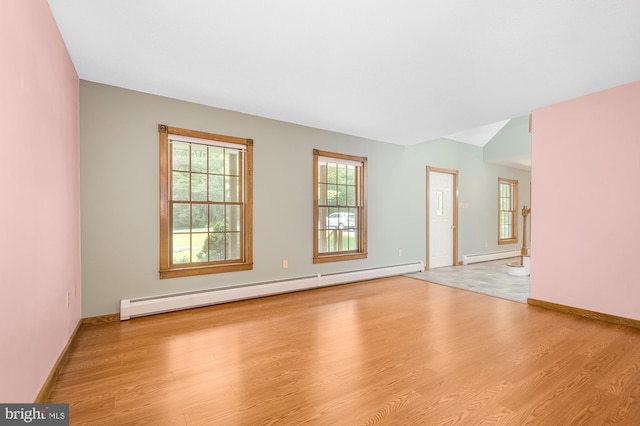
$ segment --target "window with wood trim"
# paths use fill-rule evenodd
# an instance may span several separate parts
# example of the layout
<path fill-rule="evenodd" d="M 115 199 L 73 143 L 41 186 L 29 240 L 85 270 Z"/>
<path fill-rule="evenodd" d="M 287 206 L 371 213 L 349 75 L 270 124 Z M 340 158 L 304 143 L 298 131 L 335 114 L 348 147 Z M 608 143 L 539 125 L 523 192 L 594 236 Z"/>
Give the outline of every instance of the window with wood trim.
<path fill-rule="evenodd" d="M 498 193 L 499 197 L 498 204 L 498 244 L 512 244 L 518 242 L 517 229 L 518 181 L 505 178 L 498 178 Z"/>
<path fill-rule="evenodd" d="M 160 153 L 160 278 L 168 278 L 252 269 L 252 162 L 253 140 L 226 136 L 159 125 Z"/>
<path fill-rule="evenodd" d="M 366 185 L 367 167 L 367 158 L 363 157 L 314 150 L 314 263 L 319 263 L 346 260 L 362 259 L 367 257 L 367 243 Z"/>

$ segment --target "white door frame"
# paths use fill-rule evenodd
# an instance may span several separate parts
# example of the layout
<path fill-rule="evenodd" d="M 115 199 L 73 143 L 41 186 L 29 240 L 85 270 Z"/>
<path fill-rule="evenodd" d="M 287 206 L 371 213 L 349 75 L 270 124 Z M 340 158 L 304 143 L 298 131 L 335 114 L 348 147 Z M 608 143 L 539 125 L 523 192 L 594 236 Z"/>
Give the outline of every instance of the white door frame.
<path fill-rule="evenodd" d="M 453 170 L 427 166 L 426 181 L 426 199 L 427 203 L 426 208 L 426 254 L 425 271 L 430 269 L 429 263 L 430 261 L 429 238 L 430 214 L 430 176 L 431 172 L 445 173 L 453 175 L 453 201 L 452 199 L 453 209 L 453 265 L 456 266 L 460 264 L 458 260 L 458 170 Z"/>

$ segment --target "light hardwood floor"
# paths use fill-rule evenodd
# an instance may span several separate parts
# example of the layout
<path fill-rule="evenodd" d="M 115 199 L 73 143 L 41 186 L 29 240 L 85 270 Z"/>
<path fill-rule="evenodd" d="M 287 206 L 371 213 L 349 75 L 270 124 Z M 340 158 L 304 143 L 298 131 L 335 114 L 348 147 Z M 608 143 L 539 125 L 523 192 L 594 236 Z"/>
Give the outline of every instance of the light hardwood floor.
<path fill-rule="evenodd" d="M 396 277 L 117 322 L 82 326 L 78 340 L 49 397 L 49 402 L 69 402 L 72 425 L 265 425 L 269 424 L 360 425 L 431 425 L 520 424 L 565 425 L 640 424 L 640 330 L 613 325 L 405 277 Z"/>

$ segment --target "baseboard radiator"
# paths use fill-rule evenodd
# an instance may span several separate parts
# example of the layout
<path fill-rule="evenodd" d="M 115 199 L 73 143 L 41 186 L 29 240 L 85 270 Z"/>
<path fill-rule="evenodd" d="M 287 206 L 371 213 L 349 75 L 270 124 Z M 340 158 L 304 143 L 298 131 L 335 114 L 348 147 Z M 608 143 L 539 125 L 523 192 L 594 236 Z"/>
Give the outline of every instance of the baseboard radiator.
<path fill-rule="evenodd" d="M 464 255 L 463 258 L 463 265 L 480 262 L 488 261 L 492 260 L 496 260 L 520 256 L 521 252 L 520 250 L 513 250 L 509 251 L 496 252 L 480 254 Z"/>
<path fill-rule="evenodd" d="M 310 289 L 398 275 L 422 271 L 425 267 L 422 262 L 354 271 L 294 278 L 284 280 L 255 283 L 197 291 L 121 300 L 120 309 L 120 320 L 126 320 L 136 317 L 211 305 Z"/>

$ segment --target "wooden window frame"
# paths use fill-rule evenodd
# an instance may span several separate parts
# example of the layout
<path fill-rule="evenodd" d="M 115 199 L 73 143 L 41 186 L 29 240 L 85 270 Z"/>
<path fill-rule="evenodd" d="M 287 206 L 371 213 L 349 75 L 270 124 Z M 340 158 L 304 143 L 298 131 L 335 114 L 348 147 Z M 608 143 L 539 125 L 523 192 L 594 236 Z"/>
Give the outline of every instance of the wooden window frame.
<path fill-rule="evenodd" d="M 314 207 L 314 225 L 313 238 L 314 250 L 313 263 L 325 263 L 330 262 L 363 259 L 367 258 L 367 158 L 365 157 L 342 154 L 314 149 L 313 152 L 313 179 L 314 189 L 313 193 Z M 319 252 L 319 207 L 335 207 L 337 206 L 319 205 L 318 178 L 318 162 L 320 157 L 327 157 L 335 159 L 338 164 L 343 160 L 361 163 L 359 167 L 359 172 L 356 177 L 357 181 L 356 186 L 356 196 L 358 212 L 357 226 L 358 240 L 356 250 L 335 252 Z"/>
<path fill-rule="evenodd" d="M 237 271 L 253 269 L 252 246 L 253 198 L 253 140 L 198 131 L 184 129 L 158 124 L 159 140 L 160 166 L 160 267 L 159 274 L 161 279 Z M 204 142 L 209 141 L 208 145 L 213 145 L 217 142 L 244 146 L 244 151 L 241 174 L 243 181 L 242 189 L 241 210 L 244 218 L 240 229 L 242 246 L 240 259 L 224 260 L 224 261 L 172 264 L 172 229 L 171 206 L 171 175 L 169 135 L 200 139 Z"/>
<path fill-rule="evenodd" d="M 516 244 L 518 240 L 518 180 L 498 177 L 498 245 L 512 244 Z M 500 230 L 502 226 L 501 215 L 504 211 L 510 212 L 511 216 L 511 238 L 501 238 Z M 503 210 L 501 208 L 501 184 L 507 184 L 511 185 L 511 210 Z"/>

